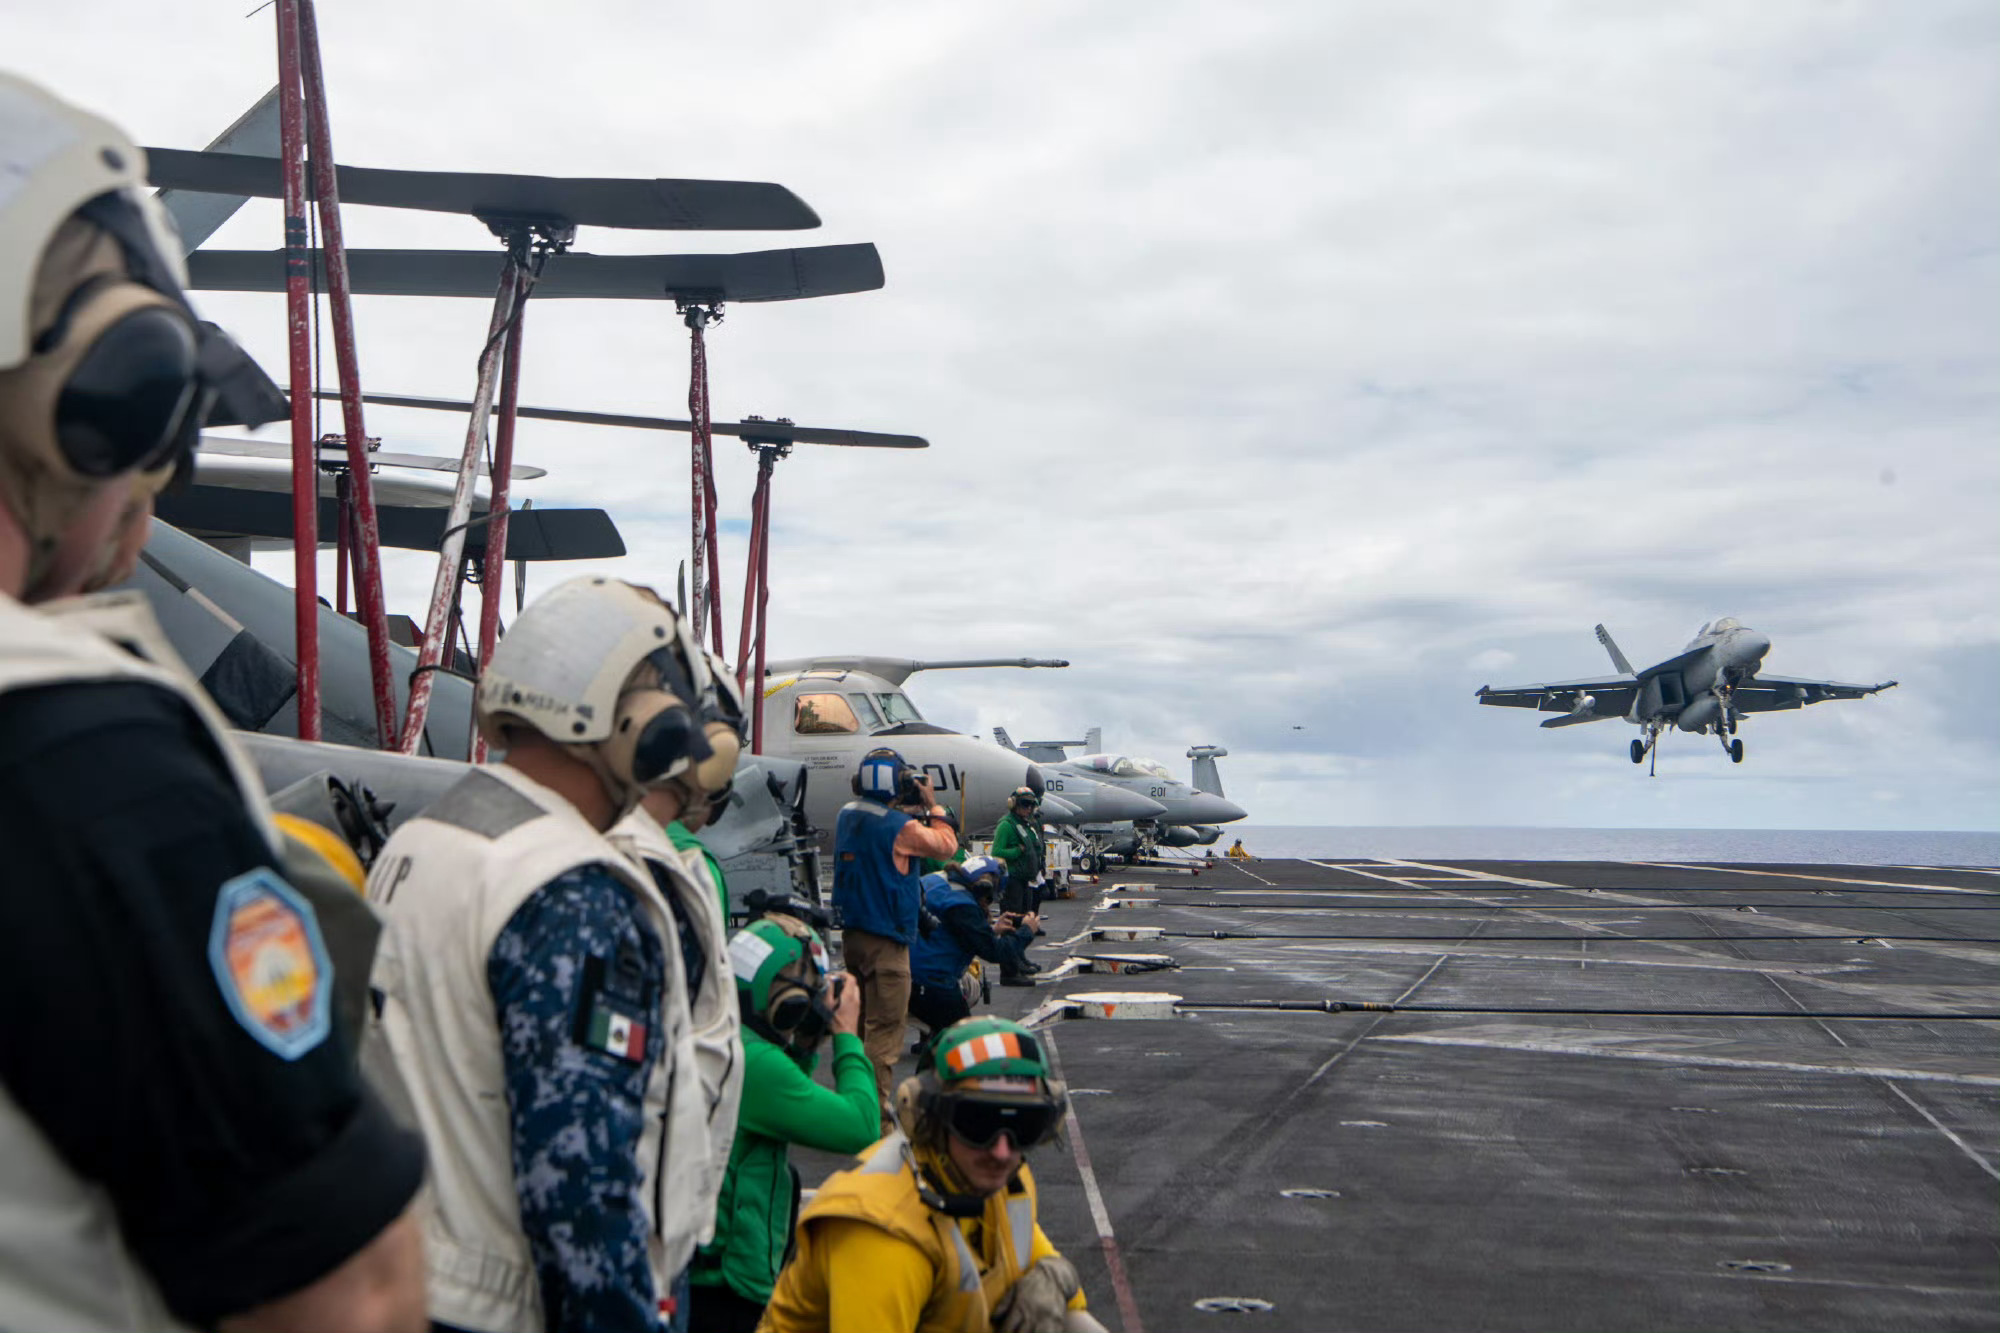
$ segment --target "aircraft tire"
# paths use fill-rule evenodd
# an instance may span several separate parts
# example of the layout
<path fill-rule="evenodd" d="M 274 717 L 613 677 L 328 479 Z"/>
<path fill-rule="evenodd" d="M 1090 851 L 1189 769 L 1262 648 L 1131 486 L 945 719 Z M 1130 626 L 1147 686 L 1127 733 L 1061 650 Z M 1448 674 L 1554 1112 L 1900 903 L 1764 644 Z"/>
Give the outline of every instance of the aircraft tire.
<path fill-rule="evenodd" d="M 1730 762 L 1739 764 L 1743 762 L 1745 750 L 1743 742 L 1739 739 L 1731 742 L 1729 748 Z"/>
<path fill-rule="evenodd" d="M 1635 738 L 1630 745 L 1630 758 L 1632 763 L 1637 764 L 1644 762 L 1645 752 L 1644 742 Z"/>

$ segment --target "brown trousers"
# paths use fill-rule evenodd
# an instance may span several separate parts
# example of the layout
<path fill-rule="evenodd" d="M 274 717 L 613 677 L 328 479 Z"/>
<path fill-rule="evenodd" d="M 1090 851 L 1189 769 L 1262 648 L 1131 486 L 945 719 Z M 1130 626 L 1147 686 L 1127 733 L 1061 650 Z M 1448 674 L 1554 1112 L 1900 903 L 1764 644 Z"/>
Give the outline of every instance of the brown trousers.
<path fill-rule="evenodd" d="M 907 946 L 891 939 L 858 929 L 846 929 L 841 936 L 844 965 L 859 985 L 861 998 L 860 1034 L 875 1073 L 886 1122 L 893 1122 L 893 1066 L 901 1054 L 911 992 L 911 976 Z"/>

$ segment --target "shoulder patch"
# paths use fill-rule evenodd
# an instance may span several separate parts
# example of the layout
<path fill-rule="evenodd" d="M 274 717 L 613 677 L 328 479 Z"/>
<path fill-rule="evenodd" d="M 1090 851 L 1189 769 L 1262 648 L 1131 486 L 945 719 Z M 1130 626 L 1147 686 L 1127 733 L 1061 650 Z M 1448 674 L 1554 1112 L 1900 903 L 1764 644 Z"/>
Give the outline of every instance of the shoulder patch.
<path fill-rule="evenodd" d="M 271 868 L 260 867 L 227 881 L 218 892 L 209 943 L 209 961 L 224 998 L 236 1019 L 257 1041 L 285 1060 L 295 1060 L 318 1046 L 331 1032 L 332 968 L 316 917 L 307 902 Z"/>
<path fill-rule="evenodd" d="M 503 781 L 476 769 L 467 775 L 420 812 L 417 817 L 442 822 L 492 840 L 523 824 L 544 816 L 547 812 Z"/>

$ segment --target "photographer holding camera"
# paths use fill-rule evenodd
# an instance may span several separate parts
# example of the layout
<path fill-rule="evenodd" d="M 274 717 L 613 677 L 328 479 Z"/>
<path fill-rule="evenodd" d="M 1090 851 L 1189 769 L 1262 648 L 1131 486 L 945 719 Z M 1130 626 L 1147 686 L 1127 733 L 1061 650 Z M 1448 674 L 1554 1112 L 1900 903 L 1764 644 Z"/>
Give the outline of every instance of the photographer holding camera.
<path fill-rule="evenodd" d="M 790 1144 L 837 1153 L 857 1153 L 879 1137 L 879 1108 L 871 1064 L 858 1037 L 859 991 L 843 974 L 829 974 L 825 946 L 811 923 L 818 913 L 807 905 L 752 893 L 750 909 L 764 913 L 732 938 L 728 951 L 742 1022 L 743 1076 L 741 1109 L 716 1210 L 714 1240 L 696 1254 L 693 1276 L 693 1327 L 703 1333 L 753 1333 L 788 1252 L 800 1196 L 797 1173 L 788 1160 Z M 830 1032 L 835 1088 L 814 1081 L 813 1071 Z"/>
<path fill-rule="evenodd" d="M 860 987 L 862 1041 L 873 1064 L 884 1126 L 893 1126 L 892 1071 L 907 1023 L 911 986 L 909 946 L 917 938 L 921 904 L 919 864 L 924 857 L 949 857 L 957 850 L 957 836 L 943 807 L 935 803 L 930 783 L 893 749 L 877 748 L 863 757 L 852 783 L 857 799 L 843 807 L 836 822 L 833 902 L 843 918 L 842 947 L 845 965 Z"/>

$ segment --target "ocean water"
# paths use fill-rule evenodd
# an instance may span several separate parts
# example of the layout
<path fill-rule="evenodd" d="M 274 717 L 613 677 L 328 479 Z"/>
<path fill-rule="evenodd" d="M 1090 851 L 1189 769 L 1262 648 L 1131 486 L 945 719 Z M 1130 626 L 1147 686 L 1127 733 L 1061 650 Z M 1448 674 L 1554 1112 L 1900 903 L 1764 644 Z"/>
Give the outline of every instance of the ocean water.
<path fill-rule="evenodd" d="M 1621 861 L 1626 860 L 1923 866 L 2000 866 L 2000 833 L 1980 831 L 1637 829 L 1499 827 L 1377 827 L 1232 825 L 1213 849 L 1219 854 L 1237 836 L 1254 856 L 1277 858 L 1390 857 L 1404 859 L 1452 859 Z"/>

